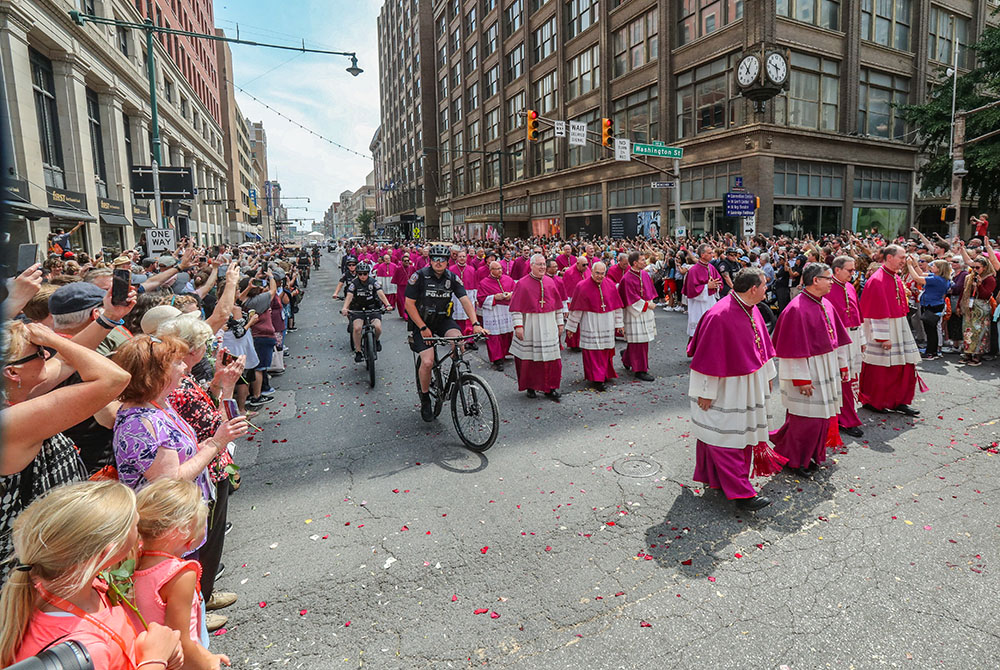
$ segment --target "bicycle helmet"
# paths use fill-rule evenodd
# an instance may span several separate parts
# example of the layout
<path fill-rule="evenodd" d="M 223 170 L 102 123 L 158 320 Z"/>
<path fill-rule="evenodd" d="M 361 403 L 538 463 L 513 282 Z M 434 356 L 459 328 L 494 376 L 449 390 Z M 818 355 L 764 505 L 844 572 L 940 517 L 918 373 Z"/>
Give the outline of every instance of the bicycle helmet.
<path fill-rule="evenodd" d="M 436 258 L 446 260 L 450 258 L 451 252 L 449 248 L 445 245 L 438 244 L 430 247 L 428 254 L 429 257 L 432 261 Z"/>
<path fill-rule="evenodd" d="M 372 270 L 372 264 L 368 261 L 361 261 L 357 266 L 356 270 L 357 274 L 370 274 Z"/>
<path fill-rule="evenodd" d="M 357 262 L 357 258 L 353 255 L 348 255 L 345 259 L 345 265 L 356 264 Z"/>

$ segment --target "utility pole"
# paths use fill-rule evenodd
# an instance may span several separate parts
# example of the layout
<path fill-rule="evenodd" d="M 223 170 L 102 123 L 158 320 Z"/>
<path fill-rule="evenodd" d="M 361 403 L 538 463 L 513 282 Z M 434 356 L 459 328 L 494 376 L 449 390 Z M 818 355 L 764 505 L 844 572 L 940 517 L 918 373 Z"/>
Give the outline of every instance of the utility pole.
<path fill-rule="evenodd" d="M 965 167 L 964 154 L 966 118 L 966 112 L 960 112 L 955 116 L 953 129 L 954 141 L 952 152 L 952 177 L 950 202 L 955 208 L 956 215 L 955 220 L 950 227 L 949 234 L 952 238 L 958 235 L 961 228 L 962 214 L 963 178 L 968 172 Z"/>

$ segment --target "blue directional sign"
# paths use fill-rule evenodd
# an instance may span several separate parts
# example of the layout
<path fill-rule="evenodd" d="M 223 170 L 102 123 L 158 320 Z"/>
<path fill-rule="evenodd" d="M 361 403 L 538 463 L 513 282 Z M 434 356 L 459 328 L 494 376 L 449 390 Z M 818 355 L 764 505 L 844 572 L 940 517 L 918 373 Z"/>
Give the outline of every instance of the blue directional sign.
<path fill-rule="evenodd" d="M 756 197 L 753 193 L 735 192 L 725 193 L 724 200 L 725 217 L 739 217 L 754 216 L 756 211 Z"/>

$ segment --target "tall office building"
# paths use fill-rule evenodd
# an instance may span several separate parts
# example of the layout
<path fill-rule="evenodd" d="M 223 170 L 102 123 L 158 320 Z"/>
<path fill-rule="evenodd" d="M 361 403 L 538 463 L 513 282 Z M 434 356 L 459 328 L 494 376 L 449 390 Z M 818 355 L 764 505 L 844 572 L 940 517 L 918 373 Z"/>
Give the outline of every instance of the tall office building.
<path fill-rule="evenodd" d="M 436 232 L 437 214 L 436 202 L 439 191 L 437 178 L 438 152 L 426 148 L 435 146 L 437 136 L 434 64 L 433 2 L 411 0 L 391 0 L 383 5 L 377 21 L 380 61 L 381 126 L 379 136 L 385 169 L 376 170 L 383 181 L 376 185 L 383 195 L 382 224 L 386 229 L 409 236 L 414 226 L 425 220 Z"/>
<path fill-rule="evenodd" d="M 725 216 L 722 198 L 738 184 L 761 199 L 755 226 L 760 232 L 817 233 L 876 228 L 891 234 L 917 222 L 931 230 L 948 195 L 921 193 L 916 175 L 920 162 L 915 129 L 904 124 L 897 104 L 922 102 L 957 56 L 960 73 L 972 65 L 970 46 L 990 22 L 995 0 L 898 0 L 889 4 L 864 0 L 473 0 L 439 0 L 433 3 L 433 78 L 423 88 L 434 91 L 435 105 L 423 103 L 424 117 L 435 116 L 436 137 L 424 132 L 424 144 L 439 160 L 436 171 L 425 165 L 424 181 L 436 183 L 441 238 L 481 239 L 498 227 L 502 175 L 504 234 L 616 235 L 657 234 L 683 226 L 690 232 L 742 232 L 742 220 Z M 582 121 L 597 139 L 602 118 L 612 119 L 615 136 L 636 143 L 683 147 L 679 179 L 673 178 L 670 159 L 651 157 L 624 163 L 596 143 L 576 147 L 556 135 L 551 121 Z M 761 108 L 740 95 L 735 75 L 739 61 L 762 48 L 785 56 L 788 88 Z M 379 30 L 381 51 L 390 68 L 406 52 L 399 32 L 414 26 L 425 39 L 427 3 L 388 0 L 382 14 L 416 17 Z M 412 108 L 399 93 L 397 69 L 383 69 L 383 132 L 385 171 L 393 175 L 406 166 L 396 140 L 384 128 Z M 541 116 L 539 141 L 527 141 L 523 114 L 529 108 Z M 673 188 L 651 188 L 653 182 L 676 181 L 681 205 L 675 208 Z M 432 54 L 425 47 L 420 53 L 423 71 Z"/>

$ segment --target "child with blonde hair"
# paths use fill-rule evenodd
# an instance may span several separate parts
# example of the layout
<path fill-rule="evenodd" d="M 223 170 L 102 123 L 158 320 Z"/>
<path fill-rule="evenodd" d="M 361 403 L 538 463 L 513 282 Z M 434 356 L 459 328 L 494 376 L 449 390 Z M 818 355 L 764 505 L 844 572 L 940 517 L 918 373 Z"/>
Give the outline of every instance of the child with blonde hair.
<path fill-rule="evenodd" d="M 107 596 L 108 585 L 98 578 L 100 572 L 124 560 L 137 542 L 136 496 L 130 488 L 113 481 L 71 483 L 51 489 L 45 496 L 32 502 L 13 523 L 14 564 L 0 592 L 0 667 L 31 657 L 51 646 L 72 639 L 85 646 L 97 670 L 161 670 L 178 668 L 183 660 L 178 633 L 156 623 L 137 635 L 122 606 L 112 606 Z"/>
<path fill-rule="evenodd" d="M 142 549 L 134 575 L 135 604 L 145 621 L 162 624 L 179 632 L 185 660 L 185 668 L 192 670 L 219 670 L 221 664 L 230 665 L 230 659 L 224 655 L 211 654 L 208 650 L 209 639 L 205 621 L 205 605 L 200 591 L 201 565 L 196 561 L 181 558 L 200 546 L 205 538 L 208 509 L 197 485 L 189 481 L 158 479 L 137 494 L 138 532 L 142 542 Z"/>

